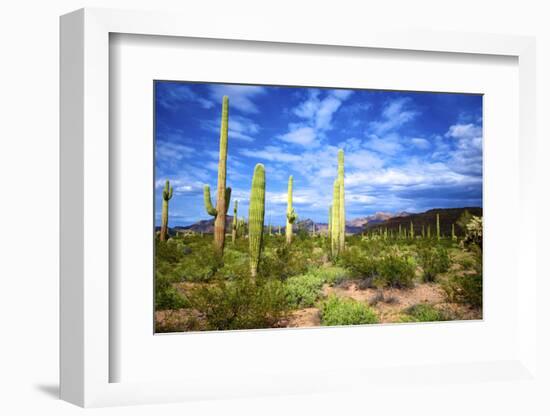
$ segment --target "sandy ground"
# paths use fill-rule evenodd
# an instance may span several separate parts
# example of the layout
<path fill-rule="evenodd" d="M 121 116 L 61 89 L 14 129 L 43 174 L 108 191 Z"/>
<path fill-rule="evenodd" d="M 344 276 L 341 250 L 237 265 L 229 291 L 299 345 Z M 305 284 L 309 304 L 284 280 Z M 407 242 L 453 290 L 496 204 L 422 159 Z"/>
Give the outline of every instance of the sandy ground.
<path fill-rule="evenodd" d="M 382 323 L 397 322 L 405 309 L 415 304 L 428 303 L 433 305 L 437 308 L 444 310 L 462 320 L 481 319 L 481 311 L 464 306 L 445 302 L 444 293 L 437 284 L 430 283 L 420 284 L 411 289 L 384 289 L 380 291 L 376 289 L 359 289 L 356 282 L 350 281 L 343 287 L 331 287 L 326 284 L 323 291 L 325 296 L 332 294 L 342 297 L 351 298 L 358 301 L 366 303 L 376 310 Z M 320 325 L 320 316 L 318 308 L 306 308 L 293 311 L 288 320 L 283 323 L 286 327 L 308 327 Z"/>

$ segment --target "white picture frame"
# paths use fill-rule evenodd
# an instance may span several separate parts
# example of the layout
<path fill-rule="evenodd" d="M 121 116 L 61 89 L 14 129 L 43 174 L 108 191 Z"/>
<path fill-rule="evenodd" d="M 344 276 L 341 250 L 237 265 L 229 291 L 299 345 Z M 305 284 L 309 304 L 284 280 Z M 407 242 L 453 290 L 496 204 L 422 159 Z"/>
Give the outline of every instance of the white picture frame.
<path fill-rule="evenodd" d="M 261 395 L 312 393 L 347 390 L 372 385 L 390 372 L 395 376 L 428 382 L 456 379 L 479 384 L 484 379 L 522 381 L 536 378 L 536 271 L 535 266 L 536 198 L 532 183 L 535 175 L 535 42 L 533 38 L 503 35 L 387 30 L 376 28 L 331 32 L 314 27 L 306 32 L 291 29 L 282 31 L 276 22 L 270 25 L 243 22 L 237 34 L 231 22 L 217 21 L 205 26 L 203 20 L 175 14 L 99 9 L 83 9 L 61 17 L 61 327 L 61 398 L 84 407 L 176 401 L 213 398 L 250 397 Z M 337 48 L 377 48 L 393 50 L 427 51 L 444 54 L 501 55 L 518 58 L 519 71 L 519 130 L 520 144 L 519 213 L 530 213 L 519 220 L 517 266 L 524 273 L 517 294 L 518 346 L 507 360 L 462 363 L 445 362 L 404 369 L 370 368 L 368 372 L 363 368 L 322 369 L 318 372 L 272 374 L 261 379 L 235 381 L 234 376 L 221 374 L 219 378 L 196 377 L 175 381 L 111 382 L 110 367 L 118 358 L 110 348 L 110 280 L 109 236 L 110 208 L 109 108 L 109 36 L 114 33 L 141 35 L 220 39 L 254 42 L 278 42 L 283 44 L 331 45 Z M 338 336 L 335 331 L 325 333 L 327 337 Z"/>

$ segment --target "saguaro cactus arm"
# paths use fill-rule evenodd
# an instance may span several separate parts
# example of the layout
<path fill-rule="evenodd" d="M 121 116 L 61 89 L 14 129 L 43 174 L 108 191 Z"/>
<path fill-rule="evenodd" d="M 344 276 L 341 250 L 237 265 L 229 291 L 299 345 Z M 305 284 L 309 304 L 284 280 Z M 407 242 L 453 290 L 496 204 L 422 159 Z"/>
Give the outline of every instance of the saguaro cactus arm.
<path fill-rule="evenodd" d="M 166 180 L 164 189 L 163 190 L 163 199 L 165 200 L 169 200 L 172 198 L 173 192 L 173 187 L 170 186 L 169 180 Z"/>
<path fill-rule="evenodd" d="M 204 197 L 204 202 L 205 208 L 208 214 L 215 217 L 217 216 L 217 211 L 214 207 L 211 201 L 211 194 L 209 185 L 204 185 L 203 193 Z"/>

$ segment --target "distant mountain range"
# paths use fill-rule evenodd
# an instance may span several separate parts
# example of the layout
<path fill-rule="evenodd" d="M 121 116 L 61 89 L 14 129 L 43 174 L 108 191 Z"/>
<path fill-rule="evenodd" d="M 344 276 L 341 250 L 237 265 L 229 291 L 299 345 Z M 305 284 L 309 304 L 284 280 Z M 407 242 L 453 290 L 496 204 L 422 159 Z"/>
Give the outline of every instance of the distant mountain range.
<path fill-rule="evenodd" d="M 384 212 L 380 212 L 364 217 L 359 217 L 346 221 L 346 232 L 352 234 L 360 233 L 366 230 L 374 230 L 380 227 L 396 230 L 400 227 L 410 227 L 411 220 L 415 229 L 415 233 L 420 233 L 423 224 L 426 229 L 429 224 L 433 232 L 435 232 L 436 213 L 440 215 L 440 226 L 441 232 L 445 235 L 450 235 L 452 224 L 456 222 L 463 212 L 467 210 L 473 215 L 482 216 L 482 208 L 478 207 L 463 207 L 465 208 L 436 209 L 432 209 L 422 213 L 410 213 L 405 211 L 394 213 Z M 170 230 L 174 232 L 192 231 L 198 233 L 213 233 L 214 227 L 214 219 L 200 221 L 188 226 L 176 226 Z M 310 219 L 304 219 L 296 222 L 295 227 L 296 231 L 302 230 L 311 232 L 314 224 L 316 232 L 326 233 L 328 227 L 327 223 L 316 223 Z M 231 231 L 233 216 L 228 215 L 226 218 L 226 229 Z M 459 235 L 463 233 L 459 226 L 455 226 L 455 232 Z M 277 232 L 279 226 L 273 226 L 273 233 Z M 280 228 L 284 233 L 285 226 Z"/>

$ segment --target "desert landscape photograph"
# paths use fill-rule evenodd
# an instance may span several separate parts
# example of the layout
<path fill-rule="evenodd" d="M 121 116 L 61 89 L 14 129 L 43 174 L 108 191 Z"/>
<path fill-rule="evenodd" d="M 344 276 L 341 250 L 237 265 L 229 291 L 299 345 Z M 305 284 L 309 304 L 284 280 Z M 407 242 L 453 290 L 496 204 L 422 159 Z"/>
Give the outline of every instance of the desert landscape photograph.
<path fill-rule="evenodd" d="M 155 208 L 154 227 L 154 303 L 155 333 L 286 328 L 479 320 L 483 318 L 483 96 L 474 94 L 208 83 L 172 81 L 154 81 Z"/>

